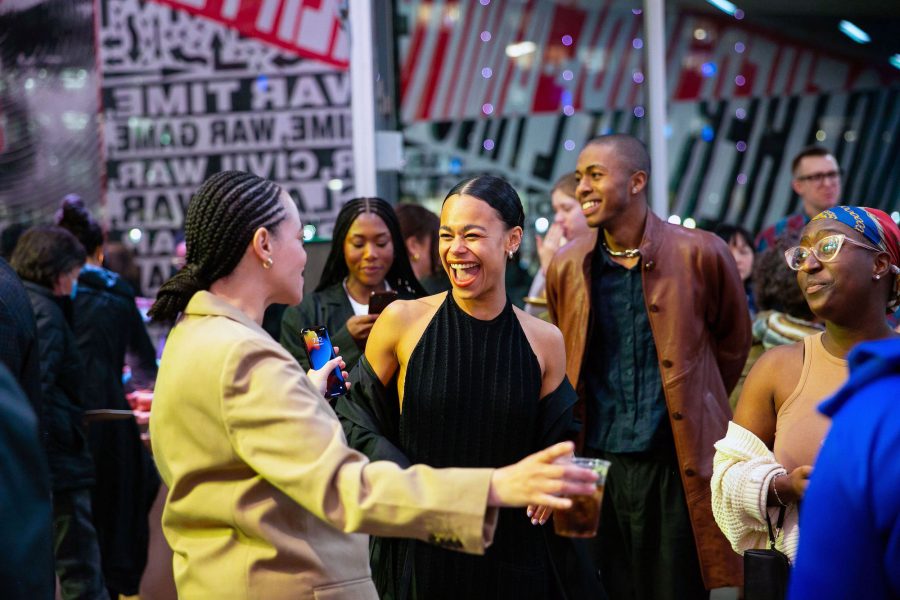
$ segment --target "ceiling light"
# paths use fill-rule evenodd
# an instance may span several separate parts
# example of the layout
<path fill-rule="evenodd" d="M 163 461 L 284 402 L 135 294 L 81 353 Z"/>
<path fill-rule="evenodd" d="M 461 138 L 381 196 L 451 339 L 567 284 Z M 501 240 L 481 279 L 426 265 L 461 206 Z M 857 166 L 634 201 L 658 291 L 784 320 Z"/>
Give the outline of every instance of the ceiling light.
<path fill-rule="evenodd" d="M 871 40 L 870 36 L 864 31 L 854 24 L 846 20 L 841 20 L 839 24 L 839 30 L 849 37 L 854 41 L 858 43 L 869 43 Z"/>
<path fill-rule="evenodd" d="M 513 58 L 519 58 L 534 52 L 536 51 L 537 47 L 535 43 L 531 41 L 525 41 L 507 45 L 505 52 L 508 57 Z"/>
<path fill-rule="evenodd" d="M 734 14 L 737 9 L 735 5 L 727 0 L 707 0 L 708 3 L 720 10 L 730 15 L 734 15 Z"/>

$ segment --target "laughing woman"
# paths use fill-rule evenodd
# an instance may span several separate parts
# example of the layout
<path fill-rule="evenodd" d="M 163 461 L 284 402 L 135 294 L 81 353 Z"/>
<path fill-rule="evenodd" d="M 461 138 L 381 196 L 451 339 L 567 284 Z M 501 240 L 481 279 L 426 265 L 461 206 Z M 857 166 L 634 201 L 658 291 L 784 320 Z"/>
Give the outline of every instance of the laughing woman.
<path fill-rule="evenodd" d="M 354 373 L 353 397 L 340 399 L 337 408 L 351 444 L 374 459 L 388 459 L 403 465 L 419 462 L 438 467 L 487 467 L 517 460 L 542 446 L 566 436 L 576 395 L 565 377 L 565 350 L 559 329 L 512 306 L 503 283 L 506 265 L 521 244 L 524 214 L 518 195 L 506 181 L 487 175 L 460 182 L 445 198 L 440 217 L 439 255 L 452 284 L 451 291 L 411 301 L 395 302 L 384 311 L 372 331 L 364 356 Z M 381 538 L 372 541 L 373 576 L 383 599 L 502 598 L 544 598 L 560 596 L 543 531 L 521 511 L 501 511 L 496 539 L 484 557 L 466 557 L 421 543 Z"/>
<path fill-rule="evenodd" d="M 300 333 L 303 328 L 321 325 L 328 327 L 332 342 L 340 348 L 348 368 L 352 370 L 365 348 L 368 337 L 377 314 L 370 315 L 368 309 L 369 298 L 372 293 L 396 289 L 400 298 L 416 298 L 426 294 L 413 273 L 400 230 L 398 219 L 391 206 L 385 200 L 374 198 L 355 198 L 343 206 L 337 217 L 333 233 L 333 242 L 317 288 L 300 305 L 287 308 L 282 321 L 280 342 L 298 361 L 305 369 L 310 368 Z"/>
<path fill-rule="evenodd" d="M 159 369 L 150 428 L 156 463 L 169 491 L 161 523 L 174 554 L 173 565 L 179 598 L 284 600 L 341 599 L 377 600 L 366 555 L 366 537 L 352 533 L 417 537 L 478 554 L 490 541 L 496 516 L 490 507 L 526 505 L 531 502 L 546 502 L 566 508 L 570 503 L 549 493 L 588 493 L 593 486 L 581 483 L 595 478 L 587 470 L 548 463 L 572 449 L 565 443 L 507 468 L 440 471 L 419 465 L 402 471 L 395 464 L 371 462 L 346 446 L 340 423 L 323 396 L 327 374 L 341 362 L 333 358 L 322 369 L 305 374 L 290 355 L 260 327 L 266 309 L 271 303 L 296 304 L 301 301 L 306 258 L 298 209 L 288 194 L 275 184 L 248 173 L 229 171 L 210 176 L 192 197 L 186 215 L 186 266 L 161 287 L 150 314 L 156 320 L 177 322 L 168 339 Z"/>
<path fill-rule="evenodd" d="M 768 546 L 767 519 L 774 525 L 783 518 L 783 535 L 778 537 L 777 547 L 793 560 L 799 539 L 798 512 L 820 447 L 831 422 L 817 410 L 818 404 L 833 394 L 848 378 L 846 355 L 858 342 L 895 337 L 885 317 L 900 305 L 900 231 L 887 214 L 876 209 L 839 206 L 816 215 L 803 230 L 799 245 L 785 251 L 786 266 L 797 272 L 797 281 L 813 314 L 825 323 L 825 331 L 792 344 L 774 347 L 760 357 L 748 375 L 725 438 L 717 442 L 712 481 L 712 502 L 715 519 L 737 553 Z"/>

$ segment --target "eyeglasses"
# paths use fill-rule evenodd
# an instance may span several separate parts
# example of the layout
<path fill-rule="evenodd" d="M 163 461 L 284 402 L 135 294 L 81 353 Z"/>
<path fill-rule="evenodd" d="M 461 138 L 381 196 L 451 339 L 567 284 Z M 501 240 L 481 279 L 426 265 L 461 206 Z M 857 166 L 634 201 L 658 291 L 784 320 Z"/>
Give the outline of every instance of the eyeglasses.
<path fill-rule="evenodd" d="M 797 176 L 796 180 L 800 182 L 811 182 L 817 184 L 821 184 L 827 180 L 838 179 L 841 177 L 841 170 L 831 170 L 833 171 L 815 173 L 809 175 Z"/>
<path fill-rule="evenodd" d="M 799 271 L 803 266 L 810 255 L 814 255 L 819 262 L 824 263 L 831 262 L 835 260 L 845 242 L 876 252 L 882 252 L 879 248 L 847 238 L 845 234 L 835 234 L 820 239 L 813 247 L 796 246 L 785 251 L 784 256 L 788 265 L 792 270 Z"/>

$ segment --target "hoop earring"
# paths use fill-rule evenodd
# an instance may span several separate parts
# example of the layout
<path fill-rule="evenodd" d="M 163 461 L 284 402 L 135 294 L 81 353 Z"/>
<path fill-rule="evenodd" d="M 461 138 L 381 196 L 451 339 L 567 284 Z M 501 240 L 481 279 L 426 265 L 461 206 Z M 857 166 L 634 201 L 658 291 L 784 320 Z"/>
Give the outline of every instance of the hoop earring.
<path fill-rule="evenodd" d="M 263 268 L 267 270 L 271 268 L 273 266 L 274 262 L 272 258 L 271 257 L 267 257 L 265 261 L 262 262 L 262 264 Z"/>

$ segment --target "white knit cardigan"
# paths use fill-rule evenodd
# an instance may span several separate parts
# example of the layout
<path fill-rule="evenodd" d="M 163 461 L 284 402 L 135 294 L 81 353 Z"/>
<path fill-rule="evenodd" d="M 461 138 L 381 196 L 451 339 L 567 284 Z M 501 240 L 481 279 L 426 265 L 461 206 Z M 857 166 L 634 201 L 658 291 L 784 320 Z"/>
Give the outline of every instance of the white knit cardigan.
<path fill-rule="evenodd" d="M 769 486 L 775 476 L 786 473 L 786 469 L 775 460 L 775 456 L 757 436 L 731 421 L 725 437 L 716 443 L 711 484 L 713 514 L 718 525 L 737 553 L 742 555 L 746 549 L 769 548 L 769 542 L 764 510 L 768 511 L 774 529 L 780 508 L 766 506 Z M 799 541 L 798 512 L 795 504 L 791 504 L 786 511 L 783 530 L 776 540 L 776 548 L 785 553 L 793 563 Z"/>

